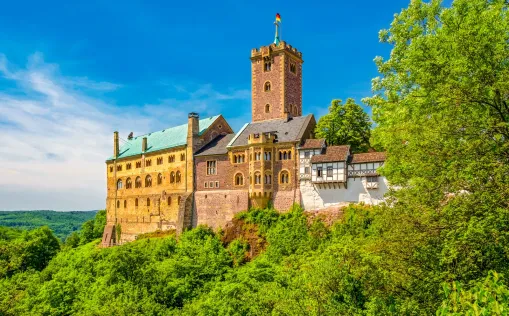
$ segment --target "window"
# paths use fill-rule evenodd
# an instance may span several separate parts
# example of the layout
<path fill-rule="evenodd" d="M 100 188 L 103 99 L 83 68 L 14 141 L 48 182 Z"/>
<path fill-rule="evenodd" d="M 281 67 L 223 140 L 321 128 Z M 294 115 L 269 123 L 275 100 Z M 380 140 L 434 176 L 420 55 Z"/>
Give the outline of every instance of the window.
<path fill-rule="evenodd" d="M 296 64 L 292 62 L 290 62 L 290 72 L 294 73 L 295 75 L 296 71 Z"/>
<path fill-rule="evenodd" d="M 291 158 L 291 151 L 279 151 L 279 160 L 290 160 Z"/>
<path fill-rule="evenodd" d="M 138 198 L 136 198 L 135 201 L 135 207 L 138 207 Z"/>
<path fill-rule="evenodd" d="M 378 177 L 367 177 L 367 183 L 378 183 Z"/>
<path fill-rule="evenodd" d="M 117 201 L 116 205 L 117 203 L 117 208 L 120 208 L 120 202 L 118 199 Z"/>
<path fill-rule="evenodd" d="M 170 174 L 170 183 L 175 183 L 175 173 L 172 171 Z"/>
<path fill-rule="evenodd" d="M 322 177 L 323 169 L 322 167 L 317 167 L 317 177 Z"/>
<path fill-rule="evenodd" d="M 281 171 L 280 176 L 280 183 L 283 184 L 288 184 L 289 182 L 289 175 L 288 171 Z"/>
<path fill-rule="evenodd" d="M 124 208 L 127 208 L 127 202 L 128 201 L 124 200 Z"/>
<path fill-rule="evenodd" d="M 142 186 L 142 182 L 140 177 L 137 177 L 135 181 L 135 188 L 141 188 Z"/>
<path fill-rule="evenodd" d="M 295 104 L 293 107 L 293 112 L 295 116 L 298 116 L 299 114 L 298 108 Z"/>
<path fill-rule="evenodd" d="M 147 198 L 147 207 L 150 207 L 150 200 L 151 199 Z"/>
<path fill-rule="evenodd" d="M 208 188 L 208 182 L 204 182 L 204 187 L 207 188 Z"/>
<path fill-rule="evenodd" d="M 117 165 L 117 171 L 122 171 L 122 165 Z"/>
<path fill-rule="evenodd" d="M 254 180 L 255 178 L 255 184 L 261 184 L 261 174 L 259 173 L 255 173 Z"/>
<path fill-rule="evenodd" d="M 306 159 L 310 158 L 310 152 L 309 151 L 305 151 L 304 155 Z"/>
<path fill-rule="evenodd" d="M 178 201 L 178 205 L 180 205 L 181 201 L 181 197 L 179 195 L 178 199 L 177 203 Z"/>
<path fill-rule="evenodd" d="M 271 152 L 265 152 L 264 155 L 265 155 L 265 159 L 266 161 L 270 161 L 271 159 Z"/>
<path fill-rule="evenodd" d="M 235 185 L 239 186 L 243 185 L 243 175 L 239 173 L 235 175 Z"/>
<path fill-rule="evenodd" d="M 172 201 L 171 197 L 170 195 L 167 199 L 167 205 L 170 206 Z"/>
<path fill-rule="evenodd" d="M 185 161 L 185 155 L 183 152 L 180 156 L 180 161 Z"/>
<path fill-rule="evenodd" d="M 169 155 L 168 158 L 168 162 L 170 163 L 175 162 L 175 155 Z"/>
<path fill-rule="evenodd" d="M 264 91 L 267 92 L 271 91 L 271 83 L 267 81 L 266 83 L 265 81 L 264 87 Z"/>
<path fill-rule="evenodd" d="M 328 166 L 327 169 L 327 177 L 332 177 L 333 175 L 333 168 L 332 166 Z"/>
<path fill-rule="evenodd" d="M 157 183 L 159 185 L 161 185 L 163 182 L 163 178 L 162 174 L 158 174 Z"/>
<path fill-rule="evenodd" d="M 147 175 L 145 179 L 145 187 L 151 187 L 152 185 L 152 180 L 150 175 Z"/>
<path fill-rule="evenodd" d="M 245 155 L 243 154 L 237 154 L 235 155 L 234 156 L 234 163 L 243 163 L 245 160 Z"/>
<path fill-rule="evenodd" d="M 219 181 L 215 181 L 215 187 L 218 188 L 219 188 Z"/>
<path fill-rule="evenodd" d="M 126 189 L 131 189 L 132 187 L 132 182 L 130 178 L 127 178 L 126 183 Z"/>
<path fill-rule="evenodd" d="M 270 106 L 271 105 L 267 104 L 265 106 L 265 113 L 270 113 Z"/>
<path fill-rule="evenodd" d="M 181 175 L 180 171 L 177 171 L 176 176 L 176 183 L 180 183 L 181 181 Z"/>
<path fill-rule="evenodd" d="M 207 175 L 215 175 L 216 173 L 216 161 L 207 161 Z"/>
<path fill-rule="evenodd" d="M 255 160 L 257 161 L 261 160 L 261 152 L 256 152 L 255 155 Z"/>
<path fill-rule="evenodd" d="M 136 162 L 136 168 L 141 168 L 141 161 L 137 161 L 139 162 Z"/>
<path fill-rule="evenodd" d="M 305 167 L 305 172 L 303 173 L 308 174 L 310 173 L 310 167 Z"/>
<path fill-rule="evenodd" d="M 126 166 L 126 170 L 130 170 L 131 168 L 131 163 L 127 163 Z"/>
<path fill-rule="evenodd" d="M 110 166 L 109 168 L 110 172 L 113 172 L 113 166 Z"/>
<path fill-rule="evenodd" d="M 266 184 L 270 185 L 272 180 L 271 178 L 273 177 L 269 174 L 266 174 L 265 177 L 265 184 Z"/>
<path fill-rule="evenodd" d="M 209 183 L 209 188 L 213 188 L 214 187 L 214 183 L 215 182 L 211 181 Z"/>
<path fill-rule="evenodd" d="M 147 167 L 151 166 L 151 159 L 147 159 L 149 160 L 145 160 L 145 166 Z"/>
<path fill-rule="evenodd" d="M 264 64 L 264 71 L 266 72 L 271 70 L 271 62 L 269 61 L 265 61 Z"/>
<path fill-rule="evenodd" d="M 157 165 L 159 165 L 163 164 L 163 158 L 162 157 L 158 157 L 157 160 Z"/>
<path fill-rule="evenodd" d="M 117 182 L 117 187 L 118 191 L 120 189 L 122 189 L 122 181 L 120 178 Z"/>

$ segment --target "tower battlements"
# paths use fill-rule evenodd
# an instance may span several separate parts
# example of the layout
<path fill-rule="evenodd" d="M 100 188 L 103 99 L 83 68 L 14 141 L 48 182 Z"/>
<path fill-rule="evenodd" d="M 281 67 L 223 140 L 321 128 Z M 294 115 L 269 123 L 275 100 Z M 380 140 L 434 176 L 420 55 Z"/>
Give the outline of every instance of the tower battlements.
<path fill-rule="evenodd" d="M 253 48 L 251 51 L 251 59 L 255 59 L 264 57 L 270 55 L 273 51 L 274 53 L 278 52 L 285 51 L 289 53 L 294 57 L 300 59 L 301 62 L 303 62 L 302 57 L 302 52 L 299 51 L 294 47 L 284 41 L 280 41 L 278 45 L 277 45 L 273 43 L 267 46 L 263 46 L 258 49 L 259 48 Z"/>

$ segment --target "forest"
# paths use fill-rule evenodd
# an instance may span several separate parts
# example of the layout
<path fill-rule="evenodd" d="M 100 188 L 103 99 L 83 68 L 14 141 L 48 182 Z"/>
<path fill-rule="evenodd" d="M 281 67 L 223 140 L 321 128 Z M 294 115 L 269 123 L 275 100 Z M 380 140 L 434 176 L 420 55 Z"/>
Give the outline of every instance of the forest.
<path fill-rule="evenodd" d="M 217 232 L 202 226 L 186 231 L 180 235 L 148 234 L 131 243 L 109 248 L 100 248 L 100 238 L 106 217 L 103 210 L 62 243 L 47 226 L 31 230 L 0 228 L 0 315 L 441 315 L 509 315 L 509 19 L 509 3 L 504 0 L 455 0 L 447 7 L 437 0 L 427 2 L 412 0 L 409 6 L 396 15 L 389 28 L 378 33 L 380 41 L 393 47 L 389 58 L 375 57 L 379 76 L 372 80 L 373 95 L 362 100 L 372 109 L 375 126 L 370 133 L 370 146 L 387 152 L 387 160 L 379 171 L 393 185 L 384 203 L 376 206 L 349 205 L 337 219 L 305 212 L 296 204 L 289 210 L 253 209 L 238 213 L 230 225 Z M 341 141 L 326 126 L 334 120 L 334 112 L 341 116 L 340 103 L 336 101 L 326 122 L 318 124 L 325 136 Z M 363 149 L 363 137 L 357 137 L 359 149 Z M 338 127 L 336 133 L 349 133 Z"/>
<path fill-rule="evenodd" d="M 72 233 L 80 229 L 81 226 L 84 222 L 94 218 L 96 211 L 84 211 L 62 212 L 58 212 L 46 210 L 35 210 L 31 211 L 0 211 L 0 226 L 9 227 L 25 230 L 29 230 L 43 226 L 48 226 L 59 239 L 63 241 Z"/>

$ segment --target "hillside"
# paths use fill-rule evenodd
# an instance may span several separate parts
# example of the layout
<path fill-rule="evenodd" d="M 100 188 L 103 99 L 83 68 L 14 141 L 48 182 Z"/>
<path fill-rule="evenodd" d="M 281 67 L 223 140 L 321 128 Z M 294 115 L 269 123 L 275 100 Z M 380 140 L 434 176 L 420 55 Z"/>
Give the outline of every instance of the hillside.
<path fill-rule="evenodd" d="M 29 230 L 44 226 L 48 226 L 60 240 L 64 240 L 73 232 L 78 230 L 84 222 L 94 218 L 97 212 L 97 211 L 75 212 L 59 212 L 44 210 L 38 210 L 36 211 L 0 211 L 0 226 L 15 228 L 25 230 Z"/>

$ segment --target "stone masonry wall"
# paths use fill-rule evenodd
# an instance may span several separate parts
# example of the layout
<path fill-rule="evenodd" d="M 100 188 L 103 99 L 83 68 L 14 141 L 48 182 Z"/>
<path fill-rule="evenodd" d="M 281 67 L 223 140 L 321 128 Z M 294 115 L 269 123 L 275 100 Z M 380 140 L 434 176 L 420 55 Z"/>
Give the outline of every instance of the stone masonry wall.
<path fill-rule="evenodd" d="M 202 225 L 206 225 L 216 229 L 220 227 L 224 227 L 228 221 L 231 221 L 234 216 L 239 212 L 248 210 L 249 204 L 248 192 L 243 190 L 218 190 L 216 191 L 199 191 L 195 192 L 193 222 L 194 220 L 193 226 Z"/>

